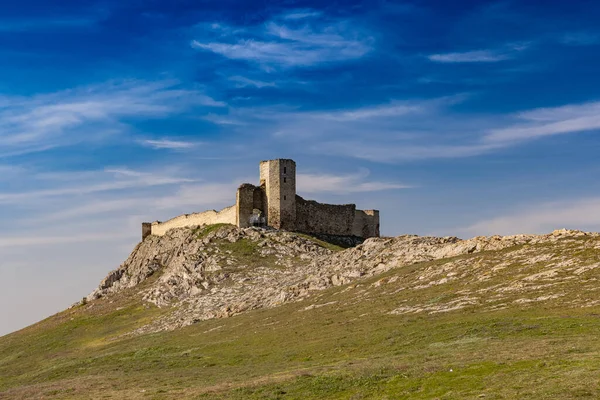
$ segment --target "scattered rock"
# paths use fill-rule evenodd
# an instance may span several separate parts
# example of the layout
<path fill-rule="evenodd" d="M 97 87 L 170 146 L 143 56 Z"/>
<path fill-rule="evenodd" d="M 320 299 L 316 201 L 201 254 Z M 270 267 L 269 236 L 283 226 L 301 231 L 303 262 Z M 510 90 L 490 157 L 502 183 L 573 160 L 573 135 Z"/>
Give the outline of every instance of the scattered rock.
<path fill-rule="evenodd" d="M 479 268 L 486 271 L 477 274 L 477 281 L 485 282 L 517 260 L 531 263 L 556 262 L 553 268 L 525 276 L 493 291 L 500 296 L 537 284 L 550 282 L 566 268 L 572 268 L 574 276 L 596 268 L 599 264 L 575 265 L 553 253 L 529 254 L 526 246 L 521 248 L 515 246 L 560 242 L 568 243 L 584 236 L 598 238 L 599 234 L 560 229 L 547 235 L 524 235 L 480 237 L 464 240 L 454 237 L 422 237 L 414 235 L 405 235 L 392 238 L 371 238 L 357 246 L 343 251 L 335 252 L 306 237 L 289 232 L 251 228 L 240 229 L 234 226 L 224 226 L 200 237 L 196 228 L 171 229 L 164 237 L 150 236 L 137 246 L 126 261 L 116 270 L 109 273 L 96 290 L 86 297 L 87 302 L 139 285 L 155 274 L 159 274 L 158 278 L 142 291 L 143 299 L 160 307 L 172 307 L 173 311 L 139 330 L 138 333 L 176 329 L 202 320 L 229 317 L 252 309 L 272 307 L 306 298 L 315 292 L 417 263 L 443 259 L 450 259 L 441 265 L 424 268 L 415 279 L 411 289 L 418 290 L 462 280 L 473 270 Z M 485 289 L 481 289 L 479 294 L 464 293 L 451 301 L 419 306 L 401 305 L 391 313 L 399 314 L 422 312 L 436 313 L 454 310 L 478 303 L 478 297 Z M 500 260 L 491 267 L 475 259 L 467 263 L 455 257 L 515 247 L 511 254 L 511 260 Z M 394 278 L 378 281 L 370 287 L 375 288 L 395 282 L 394 293 L 407 288 Z M 526 297 L 518 302 L 523 304 L 555 298 L 539 296 L 528 301 Z M 309 306 L 305 309 L 317 308 L 334 303 Z M 500 307 L 498 301 L 490 307 Z"/>

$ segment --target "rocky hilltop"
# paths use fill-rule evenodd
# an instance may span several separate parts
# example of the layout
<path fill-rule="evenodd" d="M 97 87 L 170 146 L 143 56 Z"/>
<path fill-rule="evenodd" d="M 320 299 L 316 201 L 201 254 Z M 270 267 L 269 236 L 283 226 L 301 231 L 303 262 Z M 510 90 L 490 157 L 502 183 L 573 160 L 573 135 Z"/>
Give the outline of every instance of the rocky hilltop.
<path fill-rule="evenodd" d="M 393 238 L 372 238 L 353 248 L 344 249 L 308 236 L 287 232 L 254 228 L 241 229 L 230 225 L 174 229 L 163 236 L 150 236 L 137 245 L 127 260 L 103 280 L 98 288 L 87 297 L 85 302 L 110 296 L 125 289 L 134 287 L 153 277 L 153 283 L 141 291 L 144 301 L 170 311 L 135 332 L 142 333 L 176 329 L 202 320 L 227 317 L 253 309 L 274 307 L 286 303 L 314 297 L 316 302 L 307 307 L 319 307 L 317 293 L 330 287 L 351 284 L 347 290 L 360 288 L 362 279 L 382 274 L 375 286 L 387 285 L 389 292 L 414 291 L 414 301 L 404 300 L 389 312 L 395 314 L 445 312 L 475 305 L 491 310 L 502 309 L 513 303 L 522 306 L 561 299 L 560 286 L 577 280 L 582 292 L 596 290 L 595 278 L 586 279 L 585 274 L 600 266 L 597 254 L 600 247 L 600 234 L 566 230 L 559 230 L 547 235 L 525 235 L 480 237 L 464 240 L 454 237 L 425 237 L 406 235 Z M 452 291 L 433 300 L 419 295 L 424 289 L 441 286 Z M 585 296 L 563 300 L 577 306 L 588 306 L 596 304 Z M 399 275 L 386 275 L 386 271 L 407 268 L 418 263 L 429 263 Z M 368 295 L 369 287 L 357 291 L 357 299 Z"/>
<path fill-rule="evenodd" d="M 226 224 L 169 230 L 165 236 L 148 236 L 119 268 L 111 272 L 95 291 L 77 305 L 22 330 L 0 338 L 0 399 L 88 399 L 92 398 L 161 399 L 418 399 L 567 399 L 600 398 L 598 375 L 600 296 L 600 234 L 561 230 L 544 235 L 495 236 L 470 238 L 405 236 L 370 239 L 347 250 L 310 236 L 274 230 L 241 229 Z"/>

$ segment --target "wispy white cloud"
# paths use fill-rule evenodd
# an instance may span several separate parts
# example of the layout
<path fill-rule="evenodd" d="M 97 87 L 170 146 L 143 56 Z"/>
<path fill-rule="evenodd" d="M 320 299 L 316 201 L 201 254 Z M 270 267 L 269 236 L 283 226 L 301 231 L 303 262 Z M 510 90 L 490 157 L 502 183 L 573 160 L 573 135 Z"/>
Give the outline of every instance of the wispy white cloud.
<path fill-rule="evenodd" d="M 229 206 L 235 203 L 236 192 L 237 188 L 243 181 L 238 179 L 238 180 L 219 183 L 214 182 L 210 183 L 189 185 L 191 184 L 181 185 L 177 190 L 172 193 L 158 197 L 150 202 L 152 208 L 156 210 L 189 210 L 183 212 L 199 212 L 204 211 L 206 207 L 213 205 Z"/>
<path fill-rule="evenodd" d="M 185 177 L 148 172 L 135 171 L 127 169 L 107 169 L 103 171 L 95 171 L 53 174 L 28 175 L 29 185 L 35 189 L 12 191 L 6 191 L 0 192 L 0 203 L 18 205 L 29 202 L 38 203 L 49 198 L 60 198 L 76 196 L 81 196 L 106 192 L 122 191 L 126 189 L 143 188 L 172 185 L 194 182 L 196 180 Z M 40 189 L 40 185 L 47 188 Z"/>
<path fill-rule="evenodd" d="M 0 163 L 0 181 L 8 180 L 13 179 L 17 176 L 23 175 L 26 171 L 26 169 L 20 166 L 16 165 L 1 165 Z"/>
<path fill-rule="evenodd" d="M 424 109 L 423 105 L 412 103 L 392 102 L 394 103 L 359 108 L 357 109 L 341 110 L 329 112 L 321 112 L 313 113 L 313 117 L 337 121 L 354 121 L 393 117 L 399 117 L 411 114 L 416 114 L 422 112 Z"/>
<path fill-rule="evenodd" d="M 323 154 L 334 154 L 342 156 L 354 156 L 355 158 L 377 162 L 390 163 L 420 160 L 435 159 L 447 159 L 471 157 L 489 153 L 498 149 L 504 148 L 504 146 L 485 144 L 466 144 L 462 145 L 450 144 L 437 144 L 417 143 L 411 144 L 412 141 L 407 141 L 401 142 L 390 140 L 374 143 L 367 141 L 353 139 L 352 141 L 327 141 L 319 145 L 314 147 L 313 151 Z"/>
<path fill-rule="evenodd" d="M 487 49 L 462 52 L 456 52 L 433 54 L 428 56 L 429 60 L 441 63 L 493 63 L 508 60 L 514 58 L 517 54 L 517 53 L 525 50 L 530 47 L 530 43 L 522 42 L 524 43 L 512 43 L 507 45 L 500 49 Z"/>
<path fill-rule="evenodd" d="M 287 20 L 297 20 L 317 17 L 322 15 L 322 12 L 308 9 L 304 9 L 306 10 L 296 10 L 282 15 L 281 18 Z"/>
<path fill-rule="evenodd" d="M 227 115 L 218 115 L 210 114 L 201 118 L 217 124 L 230 125 L 246 125 L 259 121 L 280 124 L 286 127 L 299 127 L 299 129 L 294 129 L 294 133 L 303 136 L 313 136 L 310 130 L 304 129 L 303 124 L 313 122 L 320 125 L 321 130 L 328 126 L 339 126 L 350 123 L 363 123 L 367 124 L 378 121 L 392 121 L 404 118 L 414 117 L 428 113 L 431 109 L 439 106 L 459 103 L 465 99 L 465 95 L 458 95 L 435 99 L 419 101 L 403 101 L 393 100 L 389 102 L 361 107 L 316 111 L 312 110 L 300 111 L 293 107 L 281 106 L 251 107 L 230 107 Z M 273 134 L 283 136 L 291 131 L 287 128 Z"/>
<path fill-rule="evenodd" d="M 459 232 L 469 235 L 487 235 L 500 234 L 504 235 L 526 233 L 543 233 L 562 228 L 600 231 L 600 198 L 596 197 L 590 198 L 570 199 L 539 204 L 532 204 L 508 214 L 485 219 L 466 227 L 460 228 Z"/>
<path fill-rule="evenodd" d="M 491 50 L 476 50 L 478 51 L 459 52 L 440 54 L 433 54 L 427 57 L 432 61 L 443 63 L 484 63 L 504 61 L 513 57 L 511 55 Z"/>
<path fill-rule="evenodd" d="M 432 126 L 430 132 L 436 136 L 424 135 L 430 139 L 428 144 L 410 136 L 405 140 L 395 142 L 386 137 L 376 141 L 370 140 L 366 141 L 358 135 L 343 140 L 324 140 L 319 146 L 320 151 L 348 155 L 353 154 L 357 157 L 369 160 L 386 162 L 438 158 L 459 158 L 476 156 L 502 150 L 532 140 L 538 140 L 544 137 L 562 134 L 572 134 L 590 131 L 600 130 L 600 101 L 547 108 L 534 109 L 518 113 L 481 119 L 473 116 L 458 122 L 452 117 L 450 122 L 447 115 L 440 115 L 433 117 L 440 119 L 441 124 Z M 456 135 L 454 140 L 448 141 L 452 136 L 451 131 L 459 131 L 464 122 L 464 132 L 471 131 L 470 135 Z M 427 116 L 441 111 L 426 107 L 418 108 Z M 407 115 L 402 118 L 410 125 L 411 115 Z M 440 136 L 441 131 L 446 131 L 446 136 Z"/>
<path fill-rule="evenodd" d="M 439 99 L 403 101 L 394 100 L 387 103 L 361 107 L 320 111 L 305 111 L 283 106 L 259 107 L 231 107 L 225 115 L 212 115 L 205 118 L 216 124 L 227 126 L 232 130 L 242 129 L 246 132 L 269 133 L 280 145 L 292 143 L 298 148 L 310 153 L 336 155 L 386 163 L 428 159 L 442 159 L 472 157 L 504 150 L 531 140 L 538 140 L 546 136 L 600 130 L 600 102 L 593 102 L 535 109 L 504 115 L 452 114 L 451 107 L 470 98 L 468 94 L 438 98 Z"/>
<path fill-rule="evenodd" d="M 4 237 L 0 236 L 0 248 L 5 247 L 13 247 L 17 246 L 24 247 L 33 247 L 43 245 L 71 244 L 87 242 L 110 241 L 129 239 L 130 235 L 125 233 L 109 232 L 110 233 L 88 234 L 77 233 L 72 235 L 62 236 L 49 235 L 35 236 L 28 235 L 22 236 L 16 236 Z"/>
<path fill-rule="evenodd" d="M 269 42 L 250 40 L 245 39 L 233 44 L 225 43 L 202 43 L 196 40 L 192 41 L 192 47 L 203 50 L 207 50 L 221 55 L 228 58 L 251 61 L 266 65 L 278 65 L 287 67 L 298 66 L 310 66 L 315 64 L 346 60 L 361 57 L 368 51 L 368 48 L 359 43 L 348 43 L 346 47 L 342 48 L 326 47 L 321 46 L 319 47 L 307 45 L 301 42 L 293 43 L 287 43 Z"/>
<path fill-rule="evenodd" d="M 331 62 L 336 62 L 361 58 L 371 50 L 373 39 L 359 30 L 348 21 L 339 20 L 329 21 L 319 18 L 321 13 L 303 11 L 296 13 L 292 12 L 276 17 L 264 25 L 252 27 L 245 31 L 241 31 L 229 28 L 222 31 L 232 33 L 225 37 L 221 36 L 219 41 L 208 39 L 202 39 L 192 40 L 191 45 L 195 49 L 212 52 L 231 59 L 236 59 L 254 62 L 269 68 L 278 66 L 285 67 L 299 67 Z"/>
<path fill-rule="evenodd" d="M 564 34 L 559 40 L 563 44 L 574 46 L 589 46 L 593 45 L 600 44 L 600 32 L 587 32 L 583 31 L 581 32 L 572 32 Z"/>
<path fill-rule="evenodd" d="M 312 174 L 304 173 L 297 174 L 297 184 L 299 193 L 334 193 L 343 194 L 361 192 L 372 192 L 396 189 L 407 189 L 412 187 L 404 184 L 391 182 L 371 181 L 368 178 L 370 174 L 369 170 L 363 169 L 357 173 L 337 175 L 329 174 L 320 174 L 316 173 Z"/>
<path fill-rule="evenodd" d="M 149 139 L 141 140 L 140 139 L 139 143 L 144 146 L 153 148 L 154 149 L 160 149 L 179 150 L 190 149 L 196 147 L 202 143 L 197 142 L 162 139 L 155 140 Z"/>
<path fill-rule="evenodd" d="M 497 143 L 518 142 L 535 139 L 547 136 L 596 130 L 600 129 L 600 102 L 589 102 L 580 104 L 568 105 L 557 107 L 536 109 L 516 114 L 515 119 L 522 121 L 509 127 L 490 130 L 483 139 L 488 143 Z"/>
<path fill-rule="evenodd" d="M 48 94 L 43 94 L 25 98 L 5 96 L 0 109 L 0 145 L 4 149 L 0 156 L 8 156 L 47 150 L 59 146 L 69 146 L 86 141 L 95 140 L 128 130 L 128 121 L 137 118 L 161 118 L 186 111 L 193 107 L 224 107 L 224 103 L 215 100 L 197 91 L 181 89 L 176 81 L 145 82 L 135 81 L 124 81 L 84 87 Z"/>
<path fill-rule="evenodd" d="M 393 101 L 383 104 L 361 107 L 322 111 L 301 111 L 284 107 L 268 107 L 232 108 L 227 116 L 222 116 L 215 123 L 228 122 L 231 130 L 240 125 L 245 132 L 270 133 L 277 141 L 277 145 L 291 143 L 309 153 L 335 155 L 388 163 L 402 161 L 437 158 L 456 158 L 473 156 L 487 153 L 502 147 L 500 144 L 481 142 L 482 128 L 495 121 L 489 121 L 487 117 L 464 117 L 457 119 L 448 114 L 448 108 L 467 99 L 467 94 L 429 100 Z"/>
<path fill-rule="evenodd" d="M 208 113 L 202 117 L 202 119 L 213 123 L 213 124 L 227 126 L 237 126 L 244 125 L 247 123 L 241 119 L 231 115 L 221 115 L 213 113 Z"/>
<path fill-rule="evenodd" d="M 242 76 L 236 75 L 238 76 L 232 76 L 228 78 L 231 81 L 235 82 L 237 87 L 242 87 L 253 86 L 258 88 L 269 87 L 274 87 L 277 85 L 273 82 L 267 82 L 259 80 L 251 79 Z"/>
<path fill-rule="evenodd" d="M 34 223 L 63 221 L 67 221 L 77 218 L 85 218 L 93 221 L 102 216 L 112 217 L 126 215 L 135 216 L 141 213 L 153 220 L 162 217 L 171 217 L 185 213 L 205 211 L 201 207 L 208 206 L 234 204 L 236 189 L 239 184 L 239 179 L 234 182 L 216 183 L 185 183 L 177 185 L 173 185 L 171 190 L 165 191 L 153 191 L 151 196 L 143 195 L 130 190 L 117 196 L 105 196 L 101 201 L 91 197 L 80 200 L 68 208 L 49 212 L 42 216 L 37 216 L 33 219 L 25 221 Z M 140 205 L 144 206 L 143 210 L 140 210 Z"/>

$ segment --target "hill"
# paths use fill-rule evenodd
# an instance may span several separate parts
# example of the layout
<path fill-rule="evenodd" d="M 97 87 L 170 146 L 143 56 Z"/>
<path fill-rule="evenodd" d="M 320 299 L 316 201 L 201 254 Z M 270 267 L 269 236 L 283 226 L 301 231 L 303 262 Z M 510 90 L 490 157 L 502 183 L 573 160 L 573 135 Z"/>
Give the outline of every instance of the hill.
<path fill-rule="evenodd" d="M 600 265 L 600 234 L 562 230 L 550 234 L 466 239 L 409 236 L 370 239 L 355 248 L 344 249 L 305 235 L 226 226 L 171 230 L 165 237 L 150 237 L 136 247 L 127 261 L 104 279 L 99 288 L 76 306 L 27 328 L 0 338 L 0 399 L 56 398 L 175 399 L 183 398 L 284 399 L 324 398 L 339 399 L 430 399 L 599 398 L 597 357 L 600 350 L 598 334 L 600 307 L 598 272 Z"/>

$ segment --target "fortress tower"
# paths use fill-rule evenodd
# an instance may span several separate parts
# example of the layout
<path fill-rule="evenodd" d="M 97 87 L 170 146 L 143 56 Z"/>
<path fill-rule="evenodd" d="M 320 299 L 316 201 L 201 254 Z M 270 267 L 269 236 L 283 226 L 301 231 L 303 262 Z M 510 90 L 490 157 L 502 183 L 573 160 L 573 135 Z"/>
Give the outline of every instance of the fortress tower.
<path fill-rule="evenodd" d="M 247 183 L 241 185 L 237 190 L 236 204 L 219 211 L 211 210 L 199 213 L 181 215 L 165 222 L 142 223 L 142 238 L 152 235 L 162 236 L 169 230 L 175 228 L 223 223 L 236 225 L 242 228 L 253 226 L 267 226 L 273 228 L 316 235 L 351 236 L 362 238 L 376 237 L 380 235 L 379 210 L 358 210 L 354 204 L 336 205 L 324 204 L 302 198 L 296 194 L 296 163 L 290 159 L 274 159 L 260 162 L 260 186 Z"/>
<path fill-rule="evenodd" d="M 296 163 L 290 159 L 277 159 L 275 160 L 262 161 L 260 164 L 260 185 L 264 191 L 266 200 L 265 209 L 267 225 L 277 229 L 294 230 L 296 222 Z"/>

